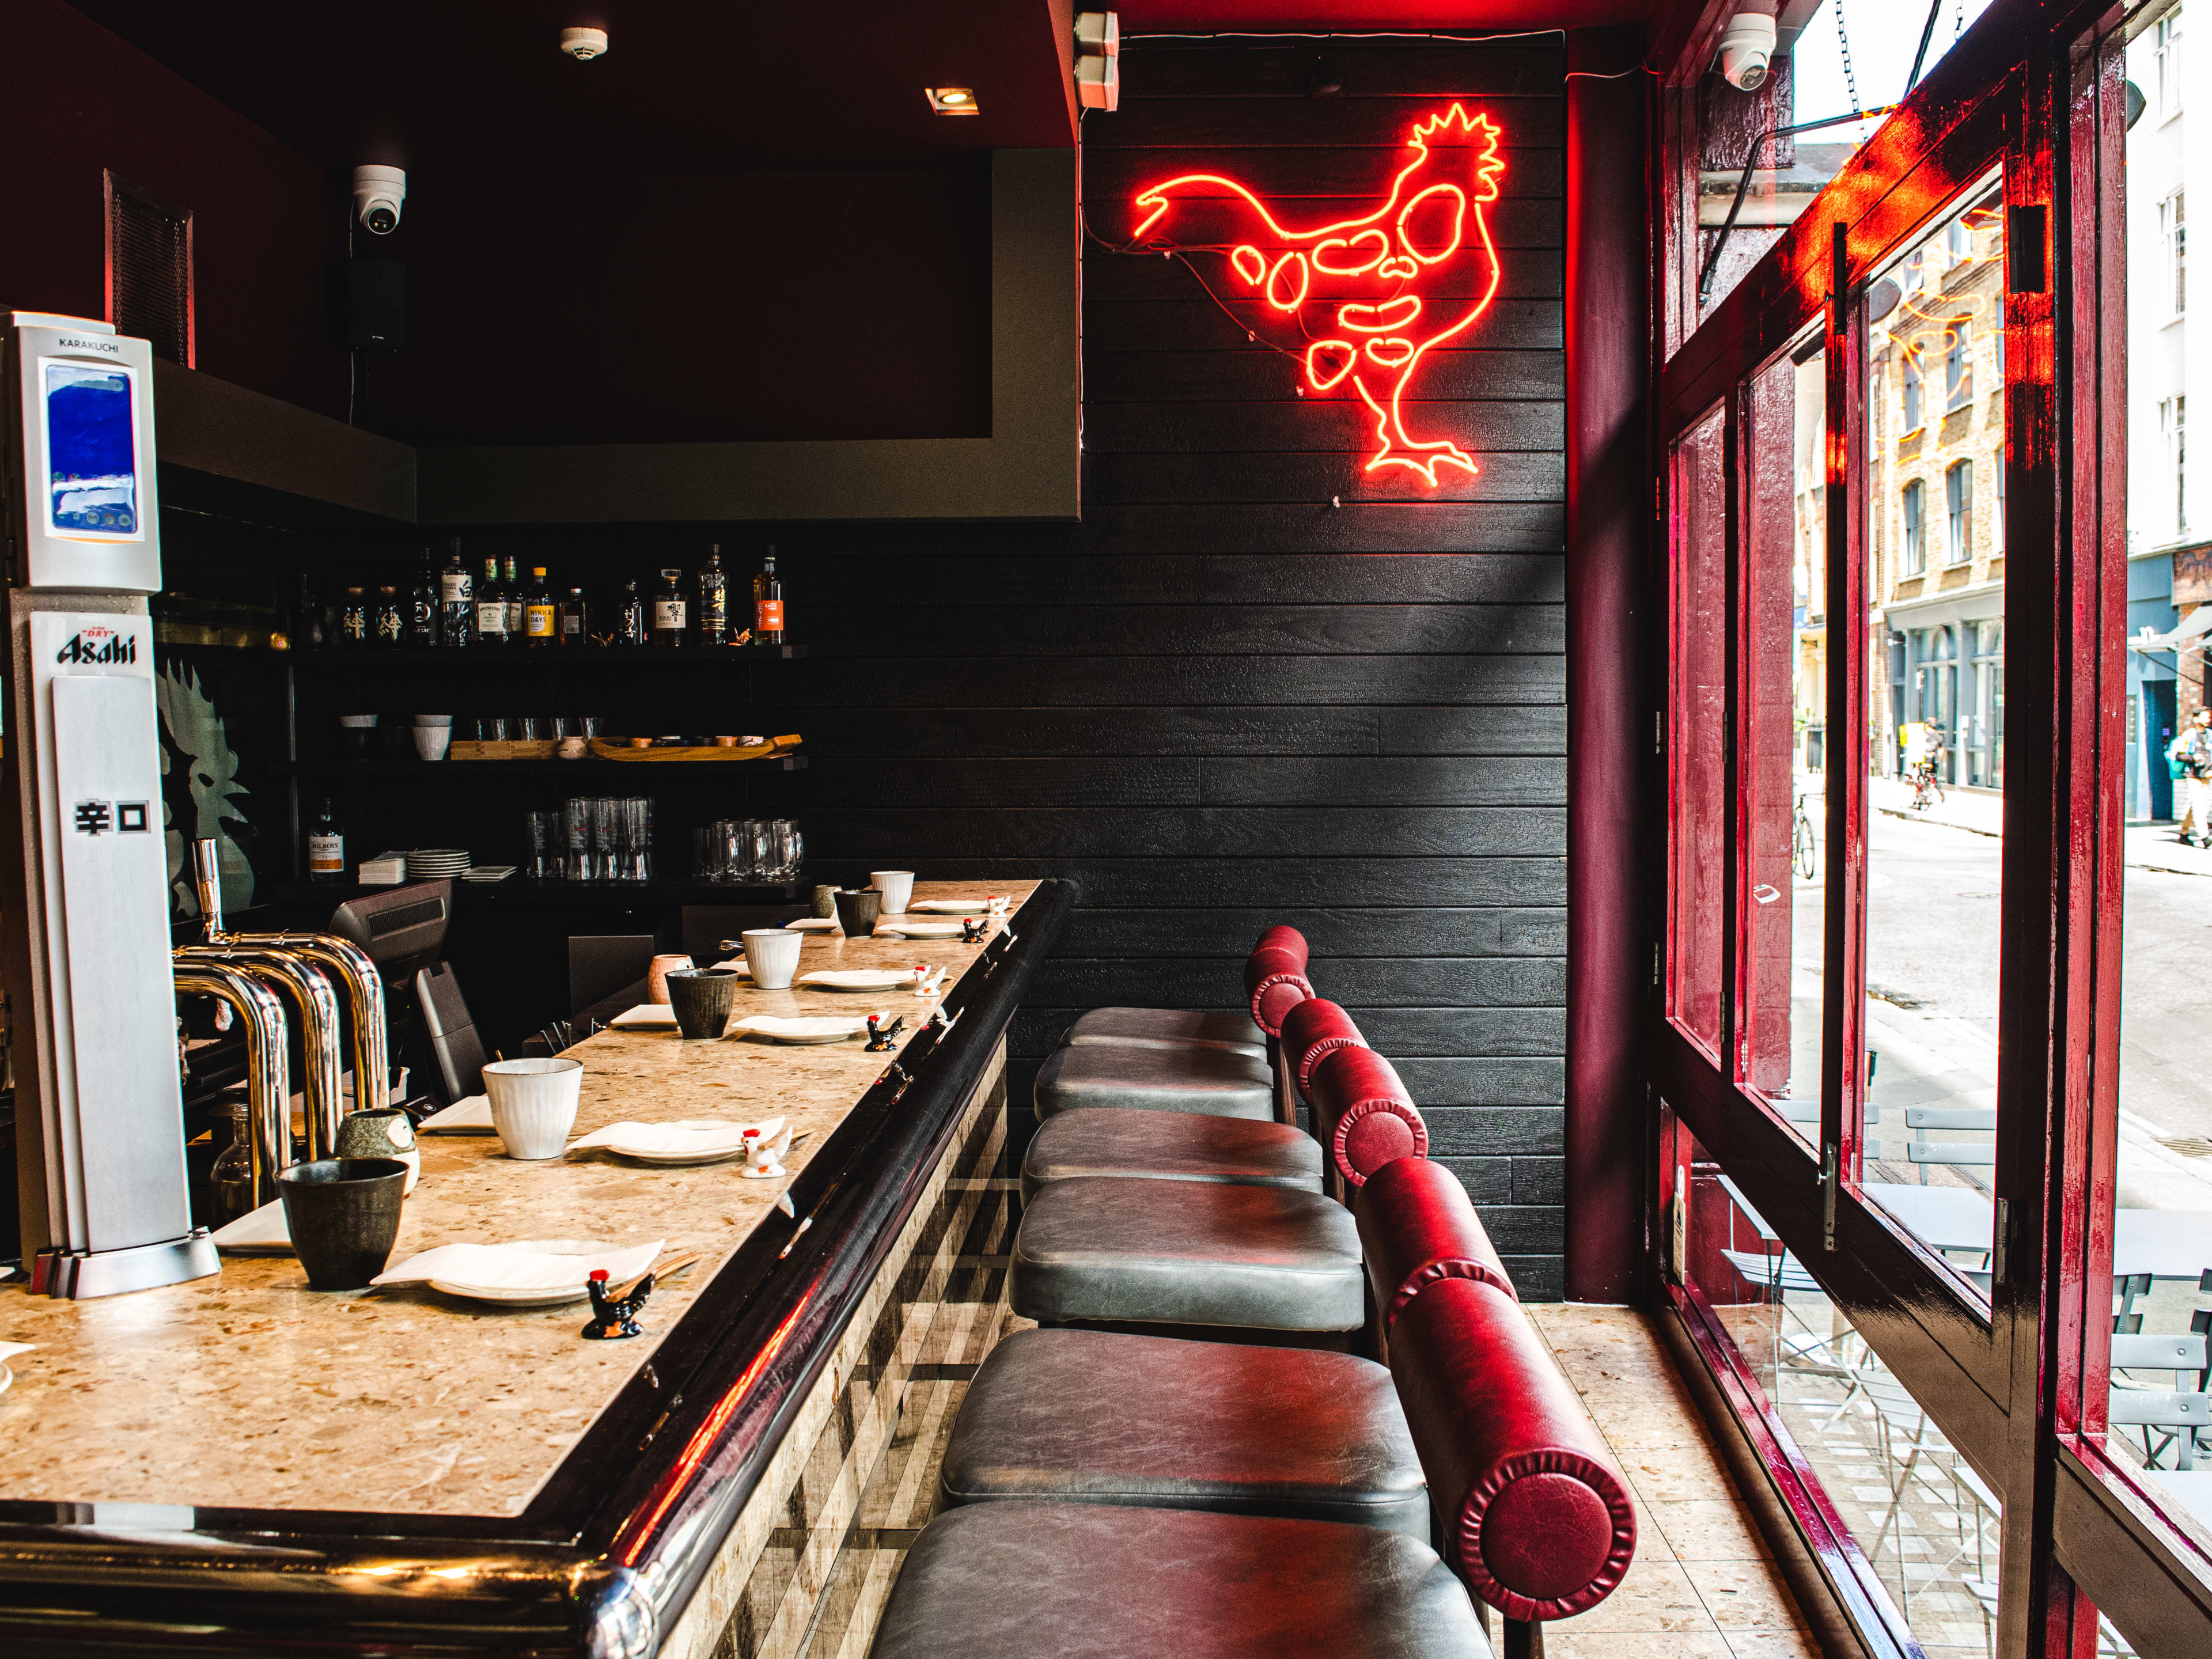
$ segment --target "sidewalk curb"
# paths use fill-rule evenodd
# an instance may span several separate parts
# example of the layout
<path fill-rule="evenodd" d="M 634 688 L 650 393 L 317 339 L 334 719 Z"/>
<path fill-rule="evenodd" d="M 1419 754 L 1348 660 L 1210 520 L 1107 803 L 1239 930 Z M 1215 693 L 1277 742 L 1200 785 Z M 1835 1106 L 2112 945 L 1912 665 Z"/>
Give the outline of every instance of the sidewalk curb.
<path fill-rule="evenodd" d="M 2002 841 L 2002 831 L 1908 809 L 1870 804 L 1872 811 L 1904 821 L 1947 828 Z M 2147 861 L 2142 858 L 2130 858 L 2123 855 L 2124 866 L 2153 872 L 2203 878 L 2212 875 L 2212 871 L 2170 866 Z"/>

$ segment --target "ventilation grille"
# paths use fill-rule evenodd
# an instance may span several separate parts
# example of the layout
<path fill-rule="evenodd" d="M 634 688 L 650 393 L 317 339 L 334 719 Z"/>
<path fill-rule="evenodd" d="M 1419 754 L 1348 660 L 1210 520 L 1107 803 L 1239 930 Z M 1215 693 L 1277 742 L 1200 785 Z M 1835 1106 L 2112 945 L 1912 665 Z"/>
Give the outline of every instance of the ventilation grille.
<path fill-rule="evenodd" d="M 191 217 L 189 210 L 174 208 L 110 173 L 107 176 L 108 215 L 107 231 L 108 319 L 122 334 L 147 337 L 155 355 L 188 367 L 192 364 Z"/>

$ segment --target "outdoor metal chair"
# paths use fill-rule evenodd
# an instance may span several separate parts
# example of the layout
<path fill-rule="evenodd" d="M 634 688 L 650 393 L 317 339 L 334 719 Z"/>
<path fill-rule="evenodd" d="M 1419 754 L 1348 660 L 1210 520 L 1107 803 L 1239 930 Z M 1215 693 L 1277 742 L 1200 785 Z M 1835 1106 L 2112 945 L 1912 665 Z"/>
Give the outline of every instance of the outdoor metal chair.
<path fill-rule="evenodd" d="M 1908 1163 L 1919 1168 L 1921 1184 L 1926 1185 L 1928 1166 L 1937 1165 L 1994 1168 L 1996 1155 L 1994 1142 L 1929 1142 L 1923 1138 L 1925 1130 L 1995 1132 L 1997 1111 L 1993 1108 L 1908 1107 L 1905 1116 L 1910 1137 L 1905 1148 Z"/>
<path fill-rule="evenodd" d="M 2172 1467 L 2184 1472 L 2193 1468 L 2197 1432 L 2212 1426 L 2212 1394 L 2199 1391 L 2173 1392 L 2114 1388 L 2109 1395 L 2108 1421 L 2112 1428 L 2137 1427 L 2142 1429 L 2146 1468 L 2162 1468 L 2159 1460 L 2171 1449 L 2177 1459 Z M 2160 1437 L 2154 1449 L 2151 1443 L 2154 1435 Z"/>

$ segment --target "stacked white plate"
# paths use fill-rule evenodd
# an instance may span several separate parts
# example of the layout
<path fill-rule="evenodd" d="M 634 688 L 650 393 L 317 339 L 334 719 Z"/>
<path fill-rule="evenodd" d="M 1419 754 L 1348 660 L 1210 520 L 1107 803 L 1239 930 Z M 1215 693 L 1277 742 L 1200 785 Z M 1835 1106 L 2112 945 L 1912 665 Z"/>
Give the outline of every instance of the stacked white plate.
<path fill-rule="evenodd" d="M 799 975 L 797 983 L 803 987 L 844 992 L 882 991 L 911 985 L 915 981 L 911 971 L 866 969 L 820 970 Z"/>
<path fill-rule="evenodd" d="M 957 939 L 963 929 L 960 921 L 901 916 L 882 919 L 874 930 L 878 936 L 893 936 L 919 939 Z"/>
<path fill-rule="evenodd" d="M 405 854 L 407 875 L 411 879 L 436 879 L 460 877 L 471 868 L 471 854 L 465 849 L 412 849 Z"/>
<path fill-rule="evenodd" d="M 744 1156 L 753 1149 L 745 1138 L 749 1132 L 774 1149 L 779 1139 L 788 1147 L 787 1120 L 781 1116 L 758 1125 L 723 1120 L 695 1120 L 661 1123 L 622 1121 L 606 1126 L 572 1143 L 568 1150 L 604 1149 L 646 1164 L 669 1166 L 711 1164 Z"/>
<path fill-rule="evenodd" d="M 645 1272 L 659 1256 L 665 1240 L 626 1249 L 590 1241 L 547 1240 L 496 1245 L 458 1243 L 421 1252 L 370 1281 L 378 1286 L 426 1282 L 441 1291 L 471 1299 L 519 1307 L 547 1306 L 586 1299 L 588 1277 L 595 1268 L 607 1271 L 610 1286 L 619 1285 Z"/>
<path fill-rule="evenodd" d="M 866 1019 L 821 1017 L 794 1018 L 757 1015 L 738 1021 L 732 1029 L 738 1033 L 764 1037 L 777 1042 L 799 1044 L 835 1042 L 863 1034 L 866 1029 Z"/>
<path fill-rule="evenodd" d="M 908 911 L 936 915 L 973 915 L 987 914 L 993 902 L 988 897 L 971 898 L 933 898 L 910 902 Z M 410 854 L 410 869 L 413 869 L 412 859 L 416 855 Z"/>

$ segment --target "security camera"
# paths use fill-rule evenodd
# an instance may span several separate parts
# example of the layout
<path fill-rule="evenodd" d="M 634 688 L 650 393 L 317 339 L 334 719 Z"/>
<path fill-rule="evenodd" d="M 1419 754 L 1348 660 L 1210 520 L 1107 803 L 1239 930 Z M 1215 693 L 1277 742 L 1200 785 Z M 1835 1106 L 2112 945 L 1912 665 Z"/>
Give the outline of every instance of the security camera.
<path fill-rule="evenodd" d="M 406 175 L 403 169 L 380 165 L 357 166 L 353 173 L 353 194 L 356 217 L 365 228 L 377 235 L 390 234 L 398 225 L 406 191 Z"/>
<path fill-rule="evenodd" d="M 1751 12 L 1740 12 L 1732 16 L 1720 40 L 1719 70 L 1728 82 L 1742 92 L 1756 91 L 1767 80 L 1777 40 L 1777 25 L 1773 15 Z"/>

